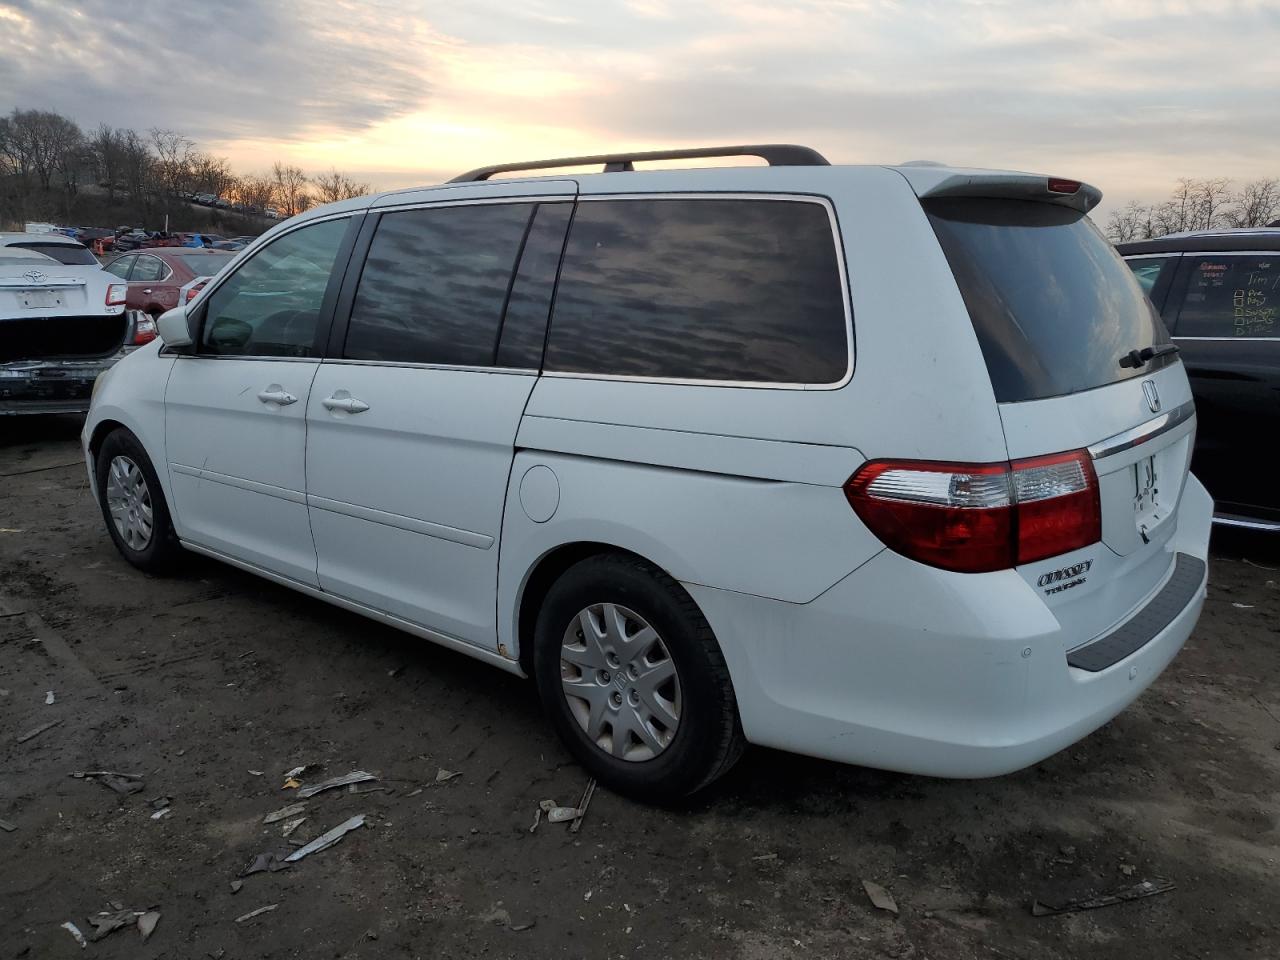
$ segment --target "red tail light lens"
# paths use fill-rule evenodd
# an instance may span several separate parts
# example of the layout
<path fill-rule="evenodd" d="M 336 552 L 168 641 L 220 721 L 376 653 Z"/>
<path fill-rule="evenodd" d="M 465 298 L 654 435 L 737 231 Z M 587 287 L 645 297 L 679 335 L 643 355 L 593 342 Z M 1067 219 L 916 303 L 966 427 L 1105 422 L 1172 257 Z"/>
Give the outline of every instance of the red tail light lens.
<path fill-rule="evenodd" d="M 157 330 L 155 321 L 151 317 L 144 314 L 139 314 L 135 324 L 133 340 L 133 345 L 141 345 L 149 342 L 155 339 L 157 335 Z"/>
<path fill-rule="evenodd" d="M 1100 508 L 1097 480 L 1086 451 L 994 464 L 960 464 L 914 461 L 876 461 L 864 465 L 844 486 L 850 505 L 871 531 L 893 550 L 925 564 L 960 572 L 985 572 L 1009 568 L 1086 546 L 1100 539 Z"/>
<path fill-rule="evenodd" d="M 1049 192 L 1069 195 L 1074 194 L 1081 189 L 1082 183 L 1078 181 L 1059 178 L 1049 178 L 1047 182 L 1047 188 Z"/>
<path fill-rule="evenodd" d="M 116 306 L 124 304 L 127 298 L 127 284 L 123 283 L 110 283 L 107 287 L 105 298 L 105 306 Z"/>
<path fill-rule="evenodd" d="M 205 280 L 193 285 L 187 292 L 185 296 L 185 302 L 190 303 L 196 297 L 206 284 L 209 281 Z"/>

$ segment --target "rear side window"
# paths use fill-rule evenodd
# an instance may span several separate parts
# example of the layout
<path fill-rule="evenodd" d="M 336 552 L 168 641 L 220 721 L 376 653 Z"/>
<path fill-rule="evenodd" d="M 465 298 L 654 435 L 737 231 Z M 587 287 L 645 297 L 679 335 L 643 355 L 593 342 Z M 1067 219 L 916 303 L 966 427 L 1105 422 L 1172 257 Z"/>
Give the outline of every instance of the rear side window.
<path fill-rule="evenodd" d="M 122 279 L 128 279 L 130 270 L 137 257 L 132 256 L 126 256 L 115 260 L 105 265 L 104 269 Z"/>
<path fill-rule="evenodd" d="M 1141 368 L 1121 367 L 1118 360 L 1129 351 L 1166 343 L 1169 336 L 1152 305 L 1123 259 L 1083 213 L 1056 204 L 982 198 L 954 198 L 924 201 L 925 208 L 947 258 L 972 321 L 998 402 L 1012 402 L 1061 396 L 1118 382 L 1136 376 L 1148 376 L 1157 367 L 1176 361 L 1173 357 L 1158 359 Z"/>
<path fill-rule="evenodd" d="M 392 362 L 476 366 L 494 365 L 502 318 L 515 266 L 536 204 L 529 203 L 509 204 L 448 206 L 383 214 L 374 235 L 352 308 L 344 353 L 346 358 Z"/>
<path fill-rule="evenodd" d="M 1172 262 L 1176 262 L 1176 258 L 1162 257 L 1155 258 L 1131 258 L 1126 261 L 1143 291 L 1150 297 L 1157 282 L 1164 268 Z"/>
<path fill-rule="evenodd" d="M 168 267 L 159 258 L 147 255 L 138 257 L 130 279 L 135 282 L 142 281 L 157 281 L 163 278 L 168 272 Z"/>
<path fill-rule="evenodd" d="M 581 201 L 574 216 L 562 266 L 548 341 L 547 371 L 685 380 L 828 384 L 842 380 L 848 371 L 849 351 L 845 298 L 831 218 L 822 203 L 788 200 L 646 199 Z"/>
<path fill-rule="evenodd" d="M 1190 268 L 1186 291 L 1176 324 L 1178 337 L 1244 338 L 1277 337 L 1280 332 L 1280 254 L 1232 255 L 1187 256 Z"/>
<path fill-rule="evenodd" d="M 48 256 L 65 265 L 95 265 L 99 262 L 86 247 L 80 245 L 32 242 L 28 243 L 23 242 L 11 245 L 18 247 L 33 250 Z"/>

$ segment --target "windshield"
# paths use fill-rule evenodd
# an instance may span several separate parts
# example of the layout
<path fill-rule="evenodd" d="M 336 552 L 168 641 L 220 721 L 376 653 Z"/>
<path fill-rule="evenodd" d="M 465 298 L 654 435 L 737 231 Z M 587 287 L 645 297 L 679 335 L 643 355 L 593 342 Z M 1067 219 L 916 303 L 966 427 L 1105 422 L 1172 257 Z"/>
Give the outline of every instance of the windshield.
<path fill-rule="evenodd" d="M 177 255 L 184 265 L 198 276 L 211 276 L 215 274 L 232 259 L 234 253 L 228 252 L 224 254 L 211 253 L 184 255 Z"/>
<path fill-rule="evenodd" d="M 923 204 L 946 255 L 975 328 L 998 403 L 1062 396 L 1144 375 L 1176 359 L 1160 357 L 1141 367 L 1121 367 L 1118 360 L 1131 351 L 1169 343 L 1169 335 L 1126 263 L 1083 213 L 1063 206 L 1038 202 L 976 198 L 927 200 Z"/>
<path fill-rule="evenodd" d="M 86 247 L 78 244 L 72 244 L 41 242 L 21 242 L 9 245 L 13 247 L 34 251 L 47 256 L 64 265 L 95 265 L 99 262 Z"/>

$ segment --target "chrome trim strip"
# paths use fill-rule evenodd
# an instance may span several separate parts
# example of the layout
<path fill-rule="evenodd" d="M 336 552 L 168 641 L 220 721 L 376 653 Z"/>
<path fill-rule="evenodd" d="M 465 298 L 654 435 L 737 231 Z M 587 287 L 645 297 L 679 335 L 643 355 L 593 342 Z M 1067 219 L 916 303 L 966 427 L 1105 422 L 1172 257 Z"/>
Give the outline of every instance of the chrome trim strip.
<path fill-rule="evenodd" d="M 184 539 L 180 542 L 188 549 L 252 573 L 315 598 L 382 622 L 455 651 L 475 658 L 521 677 L 525 675 L 518 661 L 452 636 L 432 629 L 266 569 L 255 564 L 235 558 L 218 550 L 203 546 L 193 541 Z"/>
<path fill-rule="evenodd" d="M 370 207 L 368 213 L 379 214 L 420 209 L 430 209 L 455 206 L 494 205 L 511 205 L 525 203 L 571 202 L 578 198 L 575 194 L 556 193 L 546 194 L 530 193 L 492 197 L 483 197 L 465 198 L 406 201 L 392 205 Z"/>
<path fill-rule="evenodd" d="M 1275 521 L 1247 520 L 1215 515 L 1212 520 L 1213 524 L 1227 527 L 1272 532 L 1280 532 L 1280 522 Z"/>
<path fill-rule="evenodd" d="M 855 367 L 854 335 L 850 288 L 843 242 L 833 204 L 828 198 L 816 194 L 756 192 L 741 192 L 674 191 L 666 192 L 579 194 L 578 202 L 680 199 L 772 201 L 814 203 L 826 209 L 835 247 L 845 320 L 846 344 L 846 372 L 837 382 L 816 384 L 644 377 L 544 370 L 543 376 L 556 378 L 734 388 L 813 391 L 831 391 L 841 389 L 851 381 Z"/>
<path fill-rule="evenodd" d="M 343 365 L 389 367 L 409 369 L 438 370 L 485 373 L 512 374 L 524 376 L 536 376 L 539 371 L 535 368 L 516 368 L 485 366 L 423 363 L 411 363 L 395 361 L 354 359 L 344 358 L 327 358 L 321 362 L 327 365 Z"/>
<path fill-rule="evenodd" d="M 240 489 L 273 497 L 291 502 L 305 505 L 306 499 L 303 493 L 256 481 L 240 478 L 182 464 L 172 462 L 168 465 L 174 473 L 219 483 Z"/>
<path fill-rule="evenodd" d="M 325 511 L 440 539 L 483 550 L 493 546 L 494 537 L 444 525 L 308 494 L 305 499 L 308 506 Z"/>
<path fill-rule="evenodd" d="M 1235 342 L 1246 343 L 1269 342 L 1280 342 L 1280 337 L 1252 337 L 1248 336 L 1230 337 L 1212 337 L 1178 336 L 1175 335 L 1170 338 L 1175 341 L 1220 342 Z"/>
<path fill-rule="evenodd" d="M 1175 251 L 1171 252 L 1165 251 L 1164 252 L 1144 253 L 1135 253 L 1123 255 L 1123 259 L 1126 261 L 1137 259 L 1142 259 L 1165 258 L 1182 256 L 1181 251 Z M 1125 241 L 1128 242 L 1141 242 L 1139 241 Z"/>
<path fill-rule="evenodd" d="M 1258 250 L 1233 250 L 1211 251 L 1184 250 L 1153 253 L 1133 253 L 1122 256 L 1124 260 L 1162 256 L 1190 256 L 1194 257 L 1203 256 L 1215 257 L 1220 256 L 1264 256 L 1280 254 L 1280 244 L 1277 244 L 1277 248 L 1273 250 L 1262 249 Z"/>
<path fill-rule="evenodd" d="M 309 363 L 318 365 L 322 360 L 318 357 L 295 357 L 251 355 L 180 354 L 176 354 L 175 358 L 179 360 L 206 361 L 243 361 L 266 362 L 290 362 Z"/>
<path fill-rule="evenodd" d="M 1177 427 L 1195 416 L 1195 408 L 1194 401 L 1188 401 L 1178 407 L 1141 424 L 1091 445 L 1087 449 L 1092 459 L 1097 460 L 1133 448 Z"/>

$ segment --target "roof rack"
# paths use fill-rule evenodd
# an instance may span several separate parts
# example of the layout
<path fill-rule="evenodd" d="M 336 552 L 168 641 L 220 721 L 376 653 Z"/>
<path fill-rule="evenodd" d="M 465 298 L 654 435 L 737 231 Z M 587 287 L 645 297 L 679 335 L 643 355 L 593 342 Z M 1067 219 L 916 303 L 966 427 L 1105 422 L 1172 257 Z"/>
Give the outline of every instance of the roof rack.
<path fill-rule="evenodd" d="M 763 159 L 771 166 L 826 166 L 830 164 L 821 154 L 809 147 L 787 144 L 760 144 L 609 154 L 492 165 L 471 170 L 452 179 L 450 183 L 487 181 L 493 174 L 530 170 L 550 169 L 571 166 L 603 164 L 603 172 L 617 172 L 634 171 L 634 162 L 706 158 L 751 156 Z"/>

